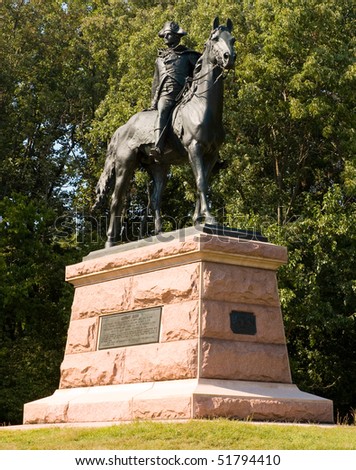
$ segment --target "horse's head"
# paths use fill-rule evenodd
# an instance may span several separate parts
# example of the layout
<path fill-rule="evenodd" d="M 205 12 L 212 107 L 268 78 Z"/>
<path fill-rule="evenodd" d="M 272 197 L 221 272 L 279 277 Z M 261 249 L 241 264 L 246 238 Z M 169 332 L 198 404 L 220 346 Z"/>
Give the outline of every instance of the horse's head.
<path fill-rule="evenodd" d="M 235 39 L 232 34 L 233 25 L 231 20 L 229 18 L 226 25 L 219 25 L 219 19 L 217 16 L 213 23 L 213 29 L 206 45 L 209 51 L 209 57 L 211 62 L 225 69 L 230 69 L 234 67 L 236 56 L 235 48 L 234 50 Z"/>

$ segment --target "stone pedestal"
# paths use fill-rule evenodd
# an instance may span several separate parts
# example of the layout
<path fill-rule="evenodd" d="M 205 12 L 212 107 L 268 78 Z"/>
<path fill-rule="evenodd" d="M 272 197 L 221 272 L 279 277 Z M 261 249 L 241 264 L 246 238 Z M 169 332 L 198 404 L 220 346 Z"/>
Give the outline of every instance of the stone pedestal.
<path fill-rule="evenodd" d="M 192 228 L 91 253 L 81 263 L 67 267 L 66 280 L 76 286 L 65 354 L 62 364 L 59 388 L 52 396 L 26 404 L 24 410 L 24 423 L 82 422 L 95 421 L 126 421 L 136 419 L 186 419 L 224 416 L 242 419 L 321 422 L 333 422 L 332 402 L 303 392 L 292 384 L 276 279 L 276 269 L 288 261 L 286 248 L 264 242 L 211 234 Z M 159 334 L 154 342 L 108 348 L 99 337 L 103 316 L 140 312 L 136 319 L 146 329 L 142 315 L 155 307 L 161 307 Z"/>

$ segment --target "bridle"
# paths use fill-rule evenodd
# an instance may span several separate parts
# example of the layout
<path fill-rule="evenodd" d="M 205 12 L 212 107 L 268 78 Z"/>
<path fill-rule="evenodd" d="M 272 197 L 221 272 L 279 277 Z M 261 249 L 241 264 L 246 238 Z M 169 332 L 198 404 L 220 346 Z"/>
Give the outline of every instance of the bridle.
<path fill-rule="evenodd" d="M 216 46 L 217 42 L 213 39 L 218 36 L 219 32 L 224 30 L 225 27 L 219 26 L 212 31 L 208 40 L 205 44 L 204 54 L 207 50 L 208 46 L 210 49 L 208 53 L 213 50 L 214 54 L 213 54 L 216 62 L 211 69 L 206 72 L 202 74 L 198 72 L 195 76 L 187 78 L 185 85 L 177 97 L 178 103 L 177 109 L 178 108 L 183 105 L 193 97 L 191 96 L 202 97 L 206 94 L 207 90 L 208 91 L 214 87 L 217 82 L 221 79 L 226 79 L 230 69 L 225 72 L 225 68 L 223 64 L 219 63 L 218 57 L 221 57 L 222 53 L 220 46 L 218 52 Z M 194 86 L 194 84 L 210 74 L 210 73 L 218 67 L 221 71 L 212 84 L 209 88 L 202 93 L 198 94 Z M 197 63 L 198 64 L 201 59 L 200 57 Z M 180 98 L 183 96 L 182 100 Z"/>
<path fill-rule="evenodd" d="M 205 44 L 205 49 L 210 48 L 209 52 L 212 51 L 216 62 L 217 63 L 213 64 L 212 70 L 219 68 L 221 71 L 219 75 L 216 78 L 211 86 L 208 90 L 210 90 L 221 78 L 226 79 L 231 69 L 226 70 L 226 69 L 222 62 L 224 62 L 218 59 L 221 58 L 223 54 L 221 47 L 217 47 L 219 42 L 214 41 L 214 38 L 217 37 L 218 33 L 224 29 L 220 26 L 212 31 L 210 36 L 208 40 Z M 197 76 L 191 78 L 189 81 L 192 85 L 195 82 L 199 81 L 212 72 L 209 69 L 206 73 L 202 74 L 198 73 Z M 192 93 L 198 96 L 194 90 Z"/>

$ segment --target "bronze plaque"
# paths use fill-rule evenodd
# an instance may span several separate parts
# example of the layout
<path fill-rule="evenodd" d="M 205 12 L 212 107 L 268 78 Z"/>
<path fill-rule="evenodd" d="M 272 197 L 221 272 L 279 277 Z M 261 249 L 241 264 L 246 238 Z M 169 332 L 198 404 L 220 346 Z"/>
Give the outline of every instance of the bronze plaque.
<path fill-rule="evenodd" d="M 230 314 L 230 326 L 232 331 L 236 334 L 251 335 L 255 335 L 257 332 L 256 322 L 256 318 L 254 314 L 249 312 L 233 311 Z"/>
<path fill-rule="evenodd" d="M 156 307 L 147 309 L 133 311 L 125 313 L 105 315 L 100 318 L 100 331 L 98 345 L 98 350 L 113 348 L 159 342 L 159 339 L 162 307 Z"/>

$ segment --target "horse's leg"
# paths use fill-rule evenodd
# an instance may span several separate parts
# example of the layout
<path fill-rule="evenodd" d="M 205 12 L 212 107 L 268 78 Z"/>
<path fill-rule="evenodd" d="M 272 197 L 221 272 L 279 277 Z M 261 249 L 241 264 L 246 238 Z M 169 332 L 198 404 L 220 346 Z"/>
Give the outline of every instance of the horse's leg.
<path fill-rule="evenodd" d="M 204 155 L 201 146 L 198 141 L 194 141 L 188 146 L 189 160 L 195 177 L 198 196 L 194 216 L 197 222 L 200 218 L 204 217 L 207 224 L 216 224 L 216 220 L 210 212 L 207 200 L 208 183 L 208 179 L 211 169 L 205 167 Z"/>
<path fill-rule="evenodd" d="M 213 168 L 219 157 L 219 156 L 218 152 L 217 154 L 205 154 L 203 160 L 203 167 L 204 177 L 206 182 L 207 188 L 210 179 Z M 209 211 L 210 215 L 205 217 L 205 222 L 212 225 L 216 225 L 218 223 L 217 222 L 214 216 L 213 217 Z M 197 201 L 197 203 L 200 210 L 200 199 L 198 196 Z"/>
<path fill-rule="evenodd" d="M 193 224 L 199 223 L 200 221 L 201 213 L 201 209 L 199 192 L 197 192 L 196 200 L 195 204 L 195 208 L 193 216 Z"/>
<path fill-rule="evenodd" d="M 149 171 L 153 179 L 154 184 L 152 193 L 151 198 L 151 204 L 154 214 L 155 234 L 158 234 L 162 232 L 161 205 L 163 191 L 166 185 L 169 165 L 159 164 L 156 163 L 149 166 Z"/>
<path fill-rule="evenodd" d="M 105 246 L 107 248 L 114 246 L 117 239 L 119 223 L 124 206 L 125 197 L 134 171 L 136 164 L 136 160 L 132 153 L 123 158 L 121 154 L 117 159 L 115 167 L 115 172 L 116 176 L 115 185 L 111 198 L 110 213 L 110 219 L 107 234 L 107 240 Z"/>

